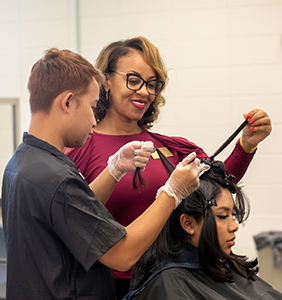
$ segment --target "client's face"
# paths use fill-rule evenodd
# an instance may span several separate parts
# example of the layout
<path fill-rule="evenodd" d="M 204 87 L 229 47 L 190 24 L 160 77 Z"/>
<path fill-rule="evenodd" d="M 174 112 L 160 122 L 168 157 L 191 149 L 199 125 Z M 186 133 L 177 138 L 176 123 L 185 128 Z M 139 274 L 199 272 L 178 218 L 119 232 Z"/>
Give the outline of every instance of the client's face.
<path fill-rule="evenodd" d="M 221 194 L 217 198 L 217 206 L 211 206 L 214 213 L 217 226 L 218 236 L 219 242 L 222 248 L 225 253 L 229 254 L 231 253 L 231 249 L 235 244 L 235 233 L 238 229 L 238 225 L 234 219 L 233 214 L 234 202 L 231 194 L 228 189 L 221 189 Z"/>

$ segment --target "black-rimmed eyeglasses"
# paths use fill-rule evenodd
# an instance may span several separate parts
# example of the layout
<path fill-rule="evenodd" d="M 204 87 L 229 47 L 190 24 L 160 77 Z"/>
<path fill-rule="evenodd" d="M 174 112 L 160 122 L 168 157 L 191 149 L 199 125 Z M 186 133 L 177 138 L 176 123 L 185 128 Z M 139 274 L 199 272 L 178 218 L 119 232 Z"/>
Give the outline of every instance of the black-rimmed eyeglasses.
<path fill-rule="evenodd" d="M 161 91 L 165 83 L 164 81 L 155 79 L 146 81 L 140 76 L 136 74 L 132 73 L 117 72 L 117 70 L 115 73 L 123 75 L 126 75 L 126 87 L 131 90 L 136 91 L 140 90 L 143 86 L 145 83 L 147 91 L 150 95 L 158 95 Z"/>

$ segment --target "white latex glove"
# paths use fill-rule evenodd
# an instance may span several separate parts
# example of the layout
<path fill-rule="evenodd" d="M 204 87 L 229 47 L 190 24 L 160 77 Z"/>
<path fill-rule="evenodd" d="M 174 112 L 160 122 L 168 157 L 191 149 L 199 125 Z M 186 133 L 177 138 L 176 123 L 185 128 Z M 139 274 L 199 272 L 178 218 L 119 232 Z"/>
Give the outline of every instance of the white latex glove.
<path fill-rule="evenodd" d="M 128 172 L 134 172 L 138 166 L 142 172 L 144 170 L 146 165 L 149 160 L 151 153 L 155 152 L 155 147 L 151 141 L 142 142 L 138 141 L 134 141 L 126 144 L 122 147 L 113 155 L 109 157 L 108 162 L 108 166 L 110 174 L 112 175 L 117 182 Z"/>
<path fill-rule="evenodd" d="M 176 168 L 171 175 L 164 185 L 157 191 L 156 198 L 159 196 L 162 191 L 164 191 L 170 196 L 175 198 L 175 208 L 187 197 L 196 190 L 199 186 L 199 176 L 203 169 L 203 165 L 200 164 L 200 160 L 196 158 L 196 153 L 192 152 L 178 164 Z M 195 159 L 192 163 L 191 161 L 195 158 Z"/>

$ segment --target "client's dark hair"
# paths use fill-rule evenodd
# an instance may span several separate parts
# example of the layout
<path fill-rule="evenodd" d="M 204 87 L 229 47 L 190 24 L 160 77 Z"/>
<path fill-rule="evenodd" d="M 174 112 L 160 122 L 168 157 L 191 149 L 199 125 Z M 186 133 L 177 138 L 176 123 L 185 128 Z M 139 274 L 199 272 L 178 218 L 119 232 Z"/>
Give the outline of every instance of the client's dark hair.
<path fill-rule="evenodd" d="M 252 275 L 258 273 L 257 260 L 251 261 L 247 261 L 247 256 L 240 256 L 233 253 L 229 255 L 224 252 L 221 247 L 218 240 L 216 221 L 211 206 L 211 202 L 219 196 L 221 192 L 221 188 L 225 188 L 235 195 L 234 206 L 234 216 L 238 223 L 244 222 L 249 217 L 249 203 L 241 188 L 233 182 L 234 178 L 226 173 L 224 164 L 220 161 L 209 160 L 204 162 L 209 164 L 211 168 L 200 177 L 200 187 L 183 201 L 173 212 L 156 240 L 135 265 L 133 269 L 132 283 L 131 284 L 133 289 L 137 288 L 145 282 L 151 274 L 154 268 L 169 258 L 180 254 L 183 248 L 183 244 L 187 243 L 187 234 L 182 227 L 180 223 L 180 216 L 184 213 L 193 217 L 198 222 L 204 219 L 198 246 L 199 259 L 204 272 L 211 276 L 214 280 L 224 282 L 233 282 L 233 276 L 229 266 L 233 265 L 241 275 L 249 279 L 254 280 Z"/>

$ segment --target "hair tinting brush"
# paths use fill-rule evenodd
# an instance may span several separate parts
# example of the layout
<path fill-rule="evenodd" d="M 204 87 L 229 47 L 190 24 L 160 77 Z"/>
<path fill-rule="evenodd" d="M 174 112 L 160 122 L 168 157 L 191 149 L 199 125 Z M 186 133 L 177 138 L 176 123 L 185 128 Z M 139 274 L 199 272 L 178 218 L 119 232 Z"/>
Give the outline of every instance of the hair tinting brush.
<path fill-rule="evenodd" d="M 239 133 L 248 123 L 248 118 L 244 120 L 244 121 L 234 132 L 210 157 L 209 160 L 213 160 L 218 154 L 224 150 Z M 175 168 L 173 165 L 161 151 L 155 146 L 157 152 L 166 171 L 168 171 L 167 172 L 169 176 Z M 141 175 L 141 173 L 140 168 L 136 168 L 133 179 L 133 185 L 134 189 L 137 189 L 138 184 L 137 186 L 136 180 L 138 176 L 140 185 L 144 185 L 145 183 Z M 191 163 L 194 159 L 190 162 Z"/>
<path fill-rule="evenodd" d="M 245 119 L 243 123 L 239 126 L 229 138 L 216 150 L 213 155 L 210 156 L 210 160 L 213 160 L 215 156 L 216 156 L 225 149 L 238 134 L 248 123 L 248 119 L 249 118 Z"/>

